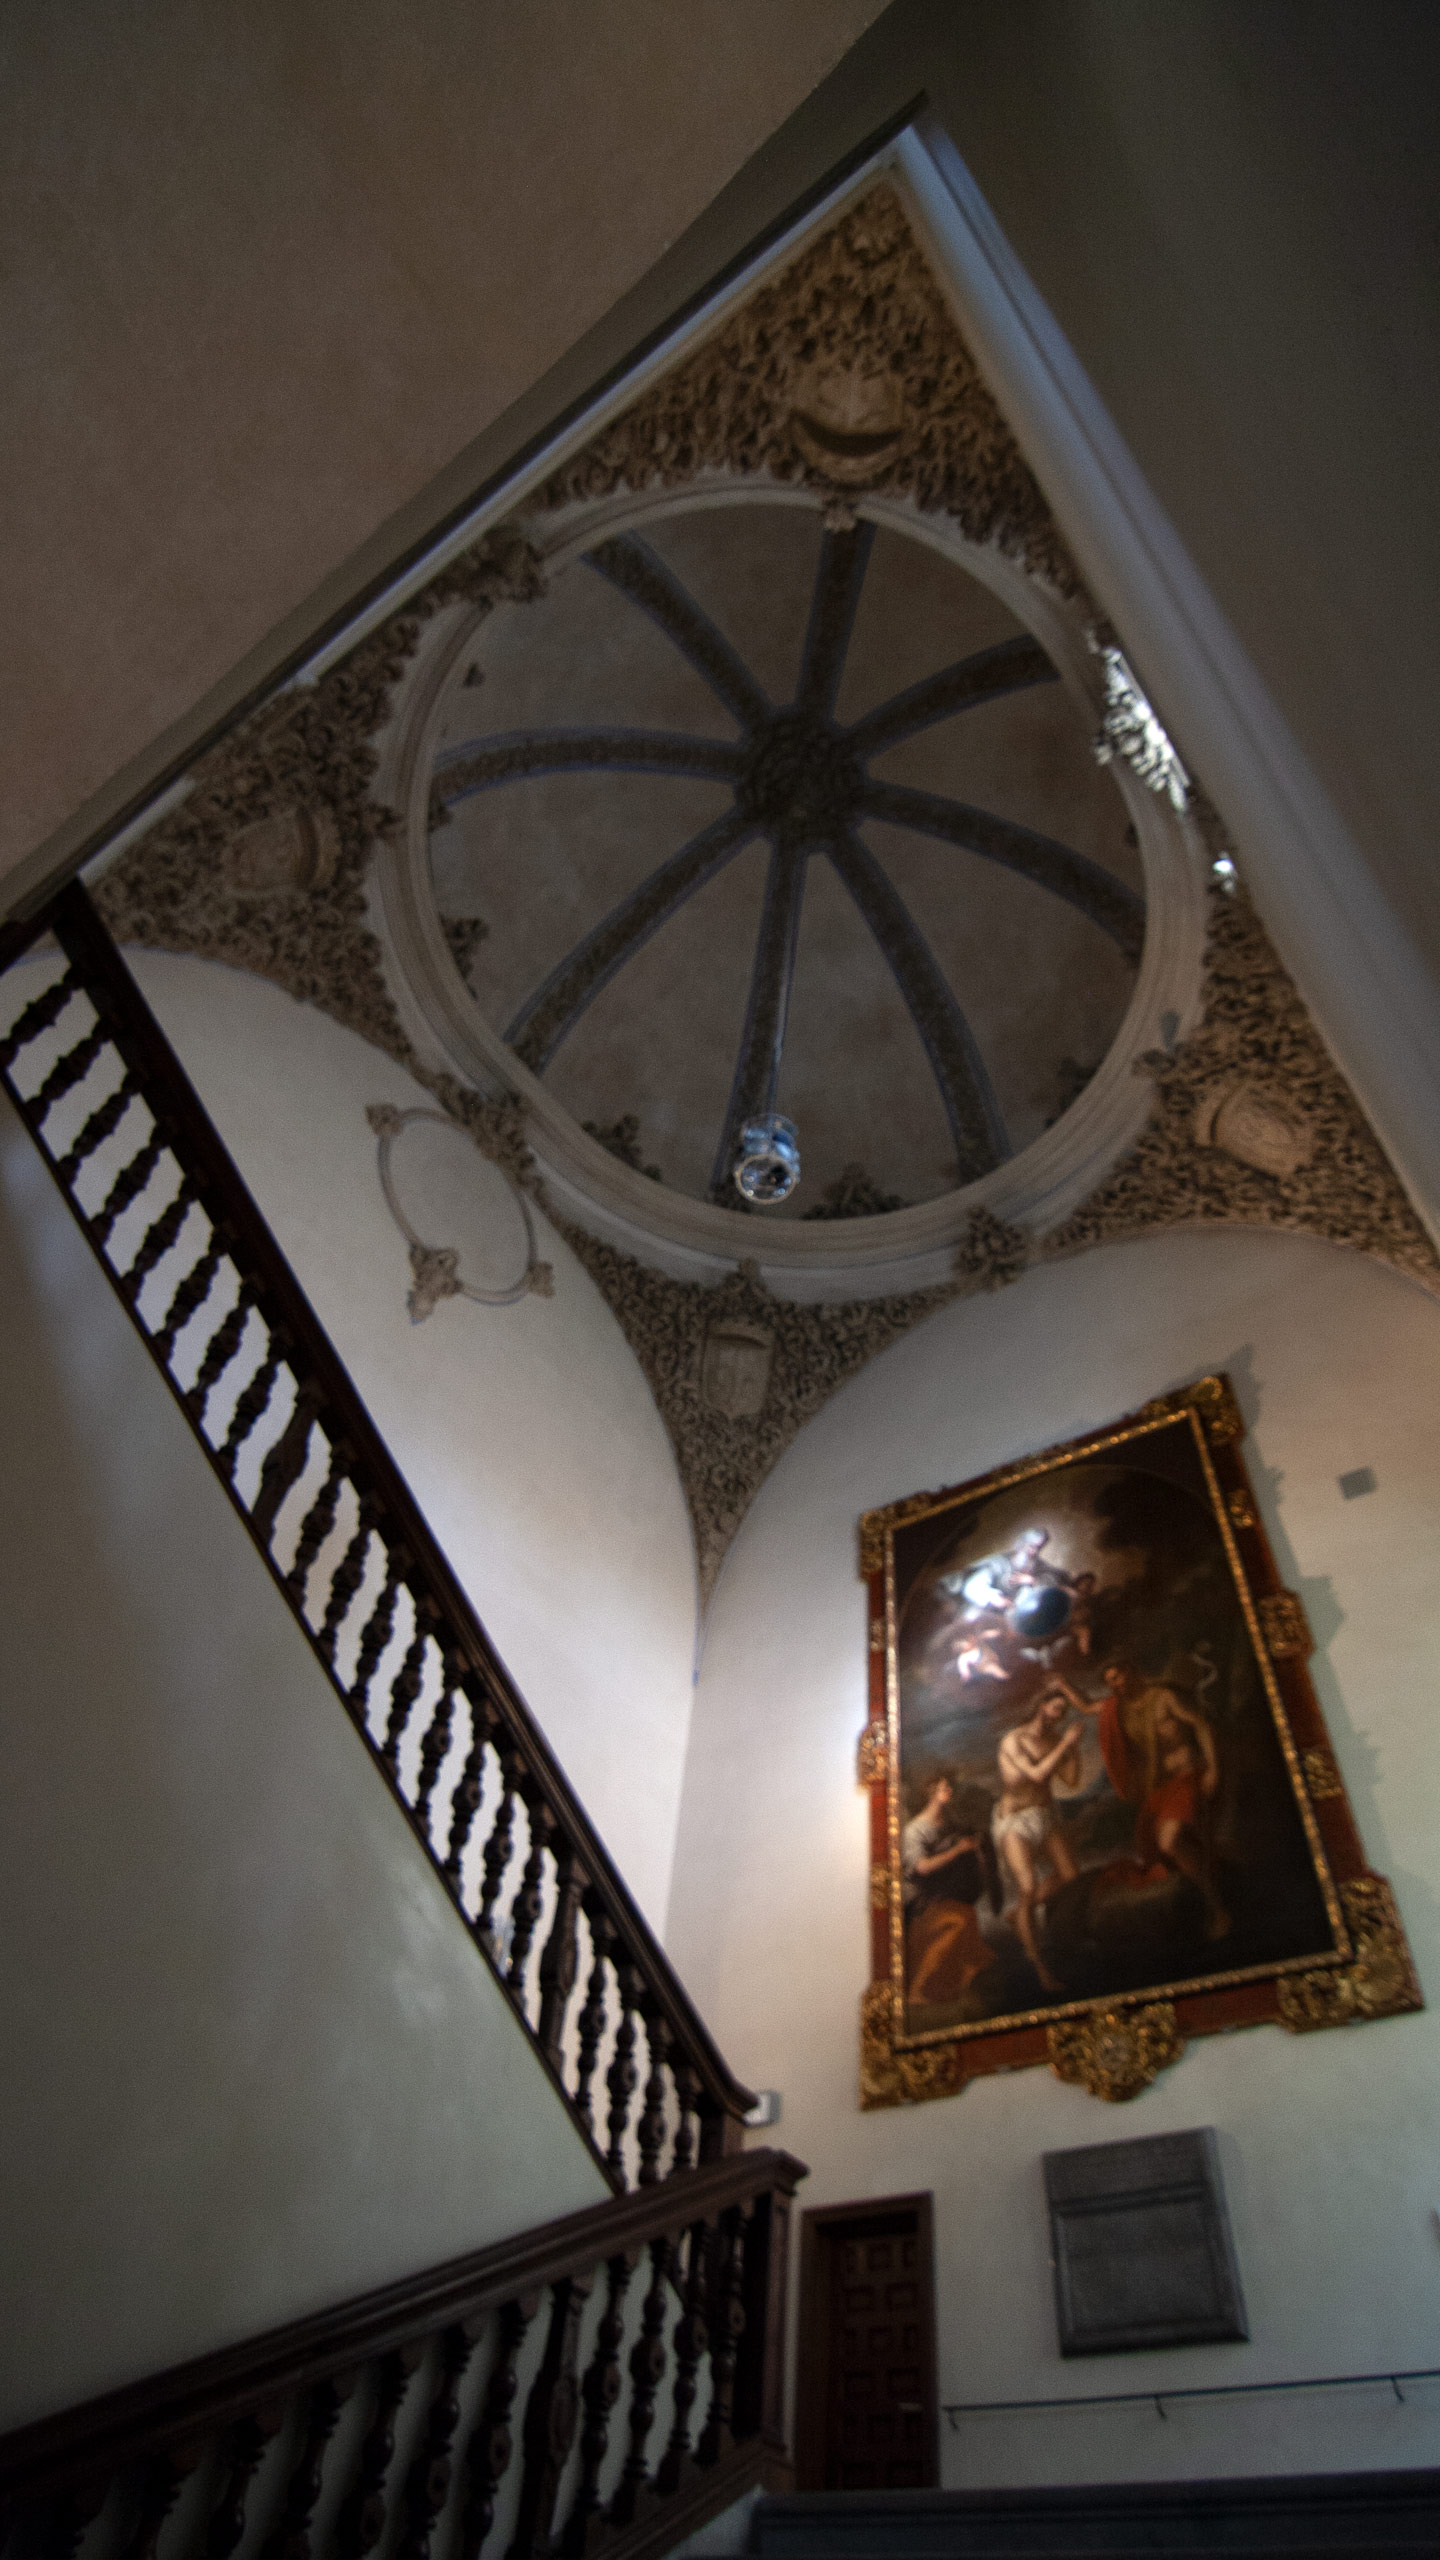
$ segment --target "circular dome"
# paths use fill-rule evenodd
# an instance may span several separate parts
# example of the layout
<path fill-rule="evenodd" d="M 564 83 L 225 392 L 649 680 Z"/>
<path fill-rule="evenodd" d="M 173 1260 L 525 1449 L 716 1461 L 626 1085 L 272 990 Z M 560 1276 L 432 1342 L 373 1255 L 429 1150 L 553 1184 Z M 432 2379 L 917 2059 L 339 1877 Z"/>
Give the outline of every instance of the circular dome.
<path fill-rule="evenodd" d="M 1093 717 L 1001 596 L 931 545 L 869 521 L 831 533 L 812 509 L 756 501 L 689 509 L 599 538 L 556 571 L 542 600 L 492 616 L 453 665 L 430 728 L 430 892 L 471 997 L 517 1058 L 613 1154 L 679 1193 L 735 1209 L 740 1130 L 760 1111 L 783 1112 L 800 1130 L 801 1181 L 765 1221 L 893 1212 L 971 1184 L 1025 1148 L 1071 1104 L 1109 1049 L 1131 998 L 1144 935 L 1143 867 L 1124 798 L 1089 749 Z"/>

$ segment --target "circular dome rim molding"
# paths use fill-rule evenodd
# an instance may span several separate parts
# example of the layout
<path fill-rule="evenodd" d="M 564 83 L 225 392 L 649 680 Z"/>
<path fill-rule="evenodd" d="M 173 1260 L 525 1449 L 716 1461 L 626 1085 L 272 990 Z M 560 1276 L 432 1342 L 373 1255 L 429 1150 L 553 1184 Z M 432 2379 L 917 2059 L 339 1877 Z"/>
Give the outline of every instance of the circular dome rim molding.
<path fill-rule="evenodd" d="M 810 1222 L 735 1212 L 648 1180 L 612 1157 L 505 1044 L 461 979 L 440 925 L 428 868 L 431 765 L 445 687 L 485 617 L 458 607 L 431 625 L 382 750 L 376 793 L 403 821 L 377 857 L 378 923 L 393 993 L 450 1067 L 483 1091 L 517 1097 L 525 1107 L 528 1140 L 542 1169 L 625 1246 L 663 1246 L 697 1268 L 728 1269 L 744 1258 L 797 1278 L 934 1261 L 957 1245 L 977 1209 L 1037 1232 L 1071 1214 L 1139 1135 L 1151 1106 L 1148 1085 L 1133 1069 L 1140 1055 L 1184 1036 L 1200 1018 L 1208 859 L 1195 824 L 1118 761 L 1109 767 L 1136 829 L 1145 879 L 1147 930 L 1130 1001 L 1105 1058 L 1077 1100 L 1038 1139 L 973 1182 L 911 1207 L 852 1220 Z M 995 548 L 974 545 L 946 519 L 874 493 L 856 503 L 856 516 L 926 545 L 990 588 L 1044 647 L 1077 709 L 1098 730 L 1104 710 L 1103 678 L 1083 613 Z M 775 504 L 821 512 L 812 492 L 712 471 L 683 488 L 615 494 L 521 526 L 549 571 L 564 569 L 599 537 L 695 510 Z"/>

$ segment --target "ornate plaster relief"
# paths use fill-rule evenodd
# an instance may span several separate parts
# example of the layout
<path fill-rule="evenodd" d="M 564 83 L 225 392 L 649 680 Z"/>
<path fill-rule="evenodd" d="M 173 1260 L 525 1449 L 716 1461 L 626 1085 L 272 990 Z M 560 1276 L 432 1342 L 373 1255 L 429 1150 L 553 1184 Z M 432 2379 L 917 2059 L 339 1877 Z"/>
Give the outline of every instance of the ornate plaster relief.
<path fill-rule="evenodd" d="M 888 190 L 879 187 L 545 485 L 521 529 L 488 534 L 313 684 L 283 692 L 196 766 L 187 798 L 106 872 L 96 897 L 118 939 L 210 957 L 270 978 L 395 1056 L 550 1215 L 606 1296 L 644 1368 L 678 1454 L 706 1593 L 746 1507 L 770 1466 L 822 1400 L 888 1342 L 956 1295 L 1014 1281 L 1032 1260 L 1195 1220 L 1299 1228 L 1375 1254 L 1427 1288 L 1440 1290 L 1440 1263 L 1400 1184 L 1237 884 L 1204 890 L 1222 838 L 1203 801 L 1133 770 L 1158 754 L 1140 709 L 1110 723 L 1146 865 L 1150 920 L 1135 994 L 1118 1040 L 1078 1101 L 1021 1156 L 945 1199 L 875 1217 L 767 1223 L 667 1192 L 574 1123 L 482 1021 L 419 867 L 430 806 L 427 740 L 441 689 L 488 614 L 526 606 L 553 565 L 613 527 L 680 503 L 729 504 L 760 481 L 785 501 L 902 525 L 950 551 L 1014 605 L 1101 727 L 1107 712 L 1103 649 L 1113 645 Z"/>

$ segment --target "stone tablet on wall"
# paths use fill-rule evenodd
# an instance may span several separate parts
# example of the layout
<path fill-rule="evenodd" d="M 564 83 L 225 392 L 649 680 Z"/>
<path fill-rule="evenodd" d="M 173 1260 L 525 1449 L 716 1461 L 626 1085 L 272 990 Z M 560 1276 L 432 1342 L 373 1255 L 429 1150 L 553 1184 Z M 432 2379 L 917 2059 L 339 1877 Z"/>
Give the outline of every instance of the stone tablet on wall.
<path fill-rule="evenodd" d="M 1066 2357 L 1248 2339 L 1249 2333 L 1212 2128 L 1044 2154 L 1060 2349 Z"/>

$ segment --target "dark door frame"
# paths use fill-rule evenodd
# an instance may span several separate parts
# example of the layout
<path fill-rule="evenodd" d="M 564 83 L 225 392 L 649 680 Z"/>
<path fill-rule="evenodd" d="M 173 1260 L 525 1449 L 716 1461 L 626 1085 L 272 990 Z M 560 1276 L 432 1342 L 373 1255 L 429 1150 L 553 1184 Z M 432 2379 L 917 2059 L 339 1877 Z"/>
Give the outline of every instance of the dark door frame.
<path fill-rule="evenodd" d="M 913 2218 L 917 2249 L 923 2414 L 927 2476 L 920 2486 L 939 2487 L 939 2430 L 933 2192 L 928 2190 L 864 2198 L 803 2211 L 801 2222 L 794 2451 L 796 2490 L 823 2489 L 832 2336 L 823 2281 L 826 2231 L 847 2224 L 876 2226 L 872 2236 L 881 2237 L 886 2221 Z"/>

